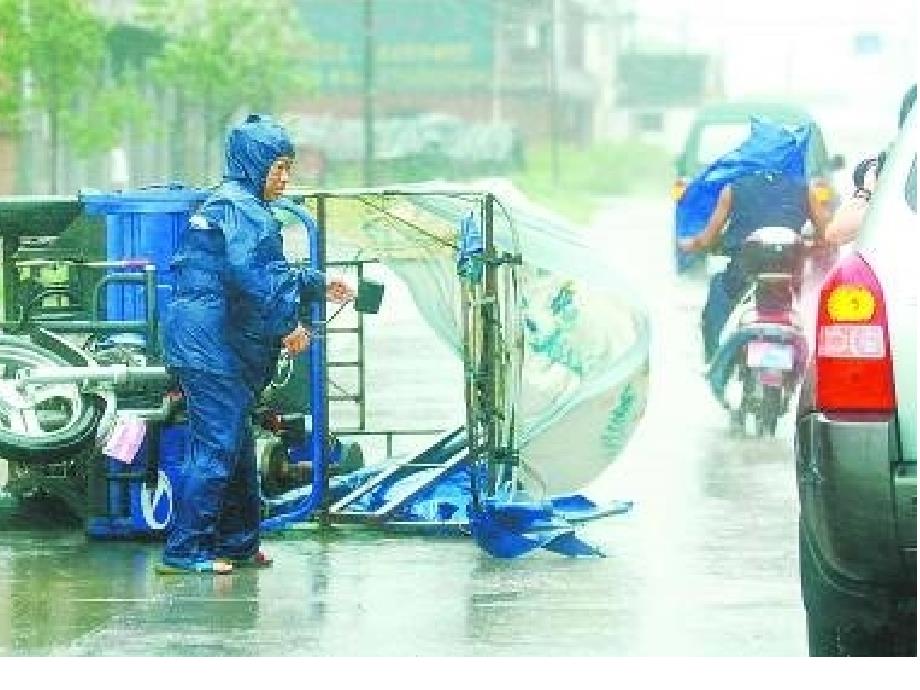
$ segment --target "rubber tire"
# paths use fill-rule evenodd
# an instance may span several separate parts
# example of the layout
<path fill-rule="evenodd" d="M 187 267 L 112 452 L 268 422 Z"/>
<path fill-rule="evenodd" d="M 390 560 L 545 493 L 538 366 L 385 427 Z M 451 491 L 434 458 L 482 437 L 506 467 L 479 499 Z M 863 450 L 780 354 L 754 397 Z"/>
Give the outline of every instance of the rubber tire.
<path fill-rule="evenodd" d="M 916 618 L 907 617 L 905 621 L 881 620 L 870 627 L 858 614 L 859 607 L 872 606 L 854 597 L 845 603 L 837 596 L 832 598 L 824 589 L 823 579 L 806 543 L 800 522 L 799 553 L 801 585 L 805 608 L 809 655 L 815 657 L 862 656 L 916 656 Z M 849 609 L 852 615 L 845 615 Z"/>
<path fill-rule="evenodd" d="M 824 621 L 818 613 L 812 613 L 806 609 L 806 618 L 809 649 L 809 655 L 815 657 L 841 657 L 845 656 L 866 657 L 916 656 L 916 644 L 914 636 L 913 651 L 909 651 L 911 644 L 905 641 L 911 634 L 905 625 L 903 631 L 893 624 L 884 625 L 871 629 L 856 622 L 834 624 Z"/>
<path fill-rule="evenodd" d="M 744 412 L 740 411 L 729 410 L 729 434 L 733 437 L 743 437 L 745 434 L 745 416 Z"/>
<path fill-rule="evenodd" d="M 765 386 L 764 391 L 764 396 L 761 402 L 757 417 L 757 432 L 758 436 L 765 436 L 774 437 L 775 435 L 782 402 L 782 389 L 771 386 Z"/>
<path fill-rule="evenodd" d="M 94 396 L 83 396 L 84 408 L 79 418 L 60 432 L 56 432 L 39 439 L 32 439 L 0 428 L 0 457 L 28 464 L 45 464 L 75 457 L 95 442 L 97 426 L 102 416 L 103 411 Z M 56 364 L 66 366 L 72 363 L 58 354 L 33 342 L 33 336 L 0 334 L 0 346 L 28 352 L 43 359 L 49 364 Z"/>

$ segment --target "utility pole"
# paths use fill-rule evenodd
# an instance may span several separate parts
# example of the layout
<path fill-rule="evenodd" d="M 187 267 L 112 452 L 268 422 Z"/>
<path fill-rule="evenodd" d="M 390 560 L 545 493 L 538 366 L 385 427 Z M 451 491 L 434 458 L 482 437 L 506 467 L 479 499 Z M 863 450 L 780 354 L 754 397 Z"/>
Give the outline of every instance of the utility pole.
<path fill-rule="evenodd" d="M 20 106 L 18 115 L 21 125 L 19 135 L 19 147 L 17 153 L 17 179 L 16 184 L 17 192 L 33 194 L 38 192 L 36 181 L 36 167 L 34 161 L 35 144 L 33 139 L 34 135 L 32 109 L 33 87 L 33 79 L 30 64 L 23 65 L 20 74 Z M 30 2 L 25 0 L 21 6 L 23 27 L 27 35 L 31 36 Z"/>
<path fill-rule="evenodd" d="M 374 182 L 374 44 L 374 31 L 373 0 L 364 0 L 364 31 L 365 35 L 364 56 L 364 81 L 363 85 L 364 127 L 364 159 L 363 174 L 365 187 L 373 186 Z"/>
<path fill-rule="evenodd" d="M 558 95 L 557 39 L 557 0 L 548 0 L 549 6 L 549 96 L 550 104 L 549 113 L 551 156 L 551 178 L 554 185 L 559 183 L 559 128 Z"/>
<path fill-rule="evenodd" d="M 498 124 L 502 119 L 501 97 L 502 91 L 502 57 L 503 23 L 502 0 L 493 0 L 492 19 L 493 28 L 492 67 L 492 124 Z"/>

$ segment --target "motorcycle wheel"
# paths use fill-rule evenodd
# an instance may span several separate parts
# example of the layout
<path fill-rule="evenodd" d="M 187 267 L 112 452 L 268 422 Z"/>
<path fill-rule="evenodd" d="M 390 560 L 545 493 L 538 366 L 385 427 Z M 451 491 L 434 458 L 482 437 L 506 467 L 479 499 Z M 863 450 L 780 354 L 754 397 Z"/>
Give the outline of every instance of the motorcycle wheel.
<path fill-rule="evenodd" d="M 65 358 L 37 344 L 28 336 L 0 335 L 0 452 L 0 456 L 25 463 L 48 463 L 76 456 L 95 441 L 96 431 L 102 412 L 94 397 L 83 395 L 75 384 L 57 384 L 36 387 L 34 394 L 27 400 L 16 386 L 16 372 L 21 369 L 50 366 L 66 366 L 70 364 Z"/>
<path fill-rule="evenodd" d="M 780 415 L 782 400 L 782 389 L 774 386 L 763 386 L 763 395 L 757 415 L 757 435 L 773 437 L 775 436 L 778 419 Z"/>
<path fill-rule="evenodd" d="M 739 375 L 742 381 L 743 388 L 742 399 L 738 411 L 739 430 L 740 434 L 746 437 L 755 437 L 761 435 L 760 411 L 761 407 L 762 384 L 756 379 L 756 372 L 750 369 L 739 367 Z"/>

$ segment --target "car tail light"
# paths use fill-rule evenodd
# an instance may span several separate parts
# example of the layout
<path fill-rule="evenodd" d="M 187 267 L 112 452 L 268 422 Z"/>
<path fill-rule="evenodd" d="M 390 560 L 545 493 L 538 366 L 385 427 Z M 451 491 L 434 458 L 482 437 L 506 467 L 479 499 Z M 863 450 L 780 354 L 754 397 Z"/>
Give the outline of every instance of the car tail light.
<path fill-rule="evenodd" d="M 885 302 L 879 282 L 871 268 L 859 254 L 854 253 L 842 259 L 829 274 L 822 287 L 817 320 L 815 388 L 817 409 L 830 412 L 861 411 L 891 412 L 895 406 L 895 395 Z"/>
<path fill-rule="evenodd" d="M 671 193 L 672 197 L 675 202 L 680 201 L 688 185 L 685 179 L 679 179 L 672 184 Z"/>

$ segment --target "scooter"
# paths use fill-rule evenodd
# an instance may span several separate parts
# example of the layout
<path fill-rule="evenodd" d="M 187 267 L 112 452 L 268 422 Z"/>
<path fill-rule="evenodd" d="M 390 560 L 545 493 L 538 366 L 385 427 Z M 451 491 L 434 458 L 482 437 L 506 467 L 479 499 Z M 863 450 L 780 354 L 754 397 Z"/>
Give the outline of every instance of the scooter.
<path fill-rule="evenodd" d="M 808 345 L 801 321 L 801 297 L 807 250 L 805 240 L 794 230 L 782 227 L 763 227 L 751 234 L 744 242 L 739 259 L 749 287 L 727 322 L 707 374 L 714 395 L 729 412 L 733 431 L 756 436 L 775 436 L 778 419 L 789 410 L 789 403 L 803 377 L 808 355 Z"/>

